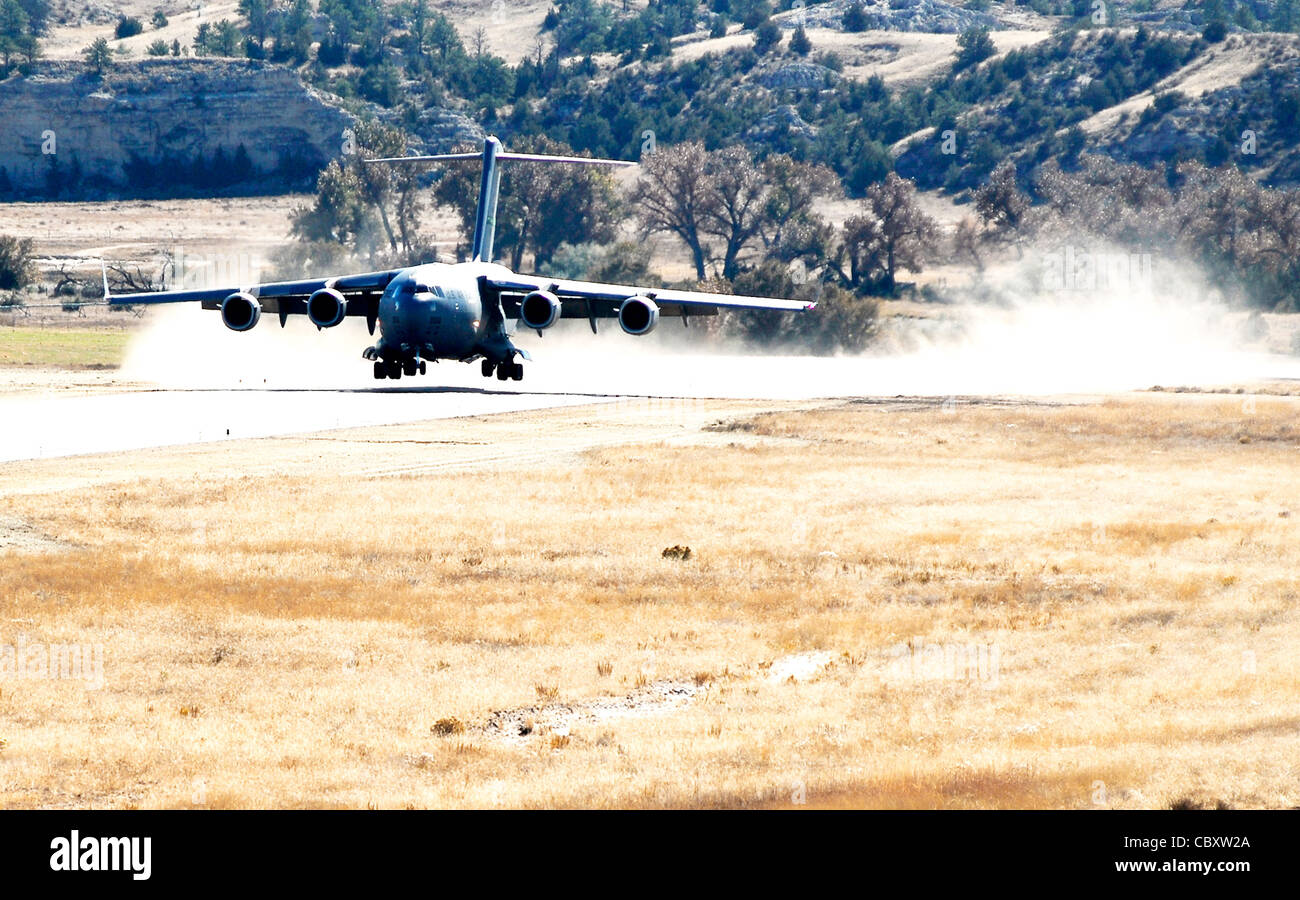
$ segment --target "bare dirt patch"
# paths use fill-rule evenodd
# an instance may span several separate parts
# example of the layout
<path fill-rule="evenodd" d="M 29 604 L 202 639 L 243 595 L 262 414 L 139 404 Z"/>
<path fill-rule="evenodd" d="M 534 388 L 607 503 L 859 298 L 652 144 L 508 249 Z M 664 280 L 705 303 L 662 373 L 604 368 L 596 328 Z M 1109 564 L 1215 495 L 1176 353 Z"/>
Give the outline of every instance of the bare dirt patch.
<path fill-rule="evenodd" d="M 56 552 L 69 549 L 66 543 L 53 539 L 42 533 L 25 520 L 14 516 L 0 514 L 0 552 L 18 551 L 25 552 Z"/>
<path fill-rule="evenodd" d="M 526 706 L 509 710 L 493 711 L 480 731 L 489 738 L 514 741 L 530 737 L 567 736 L 576 726 L 597 726 L 614 720 L 663 714 L 689 703 L 701 687 L 691 680 L 666 680 L 653 683 L 621 697 L 600 698 L 576 703 Z"/>

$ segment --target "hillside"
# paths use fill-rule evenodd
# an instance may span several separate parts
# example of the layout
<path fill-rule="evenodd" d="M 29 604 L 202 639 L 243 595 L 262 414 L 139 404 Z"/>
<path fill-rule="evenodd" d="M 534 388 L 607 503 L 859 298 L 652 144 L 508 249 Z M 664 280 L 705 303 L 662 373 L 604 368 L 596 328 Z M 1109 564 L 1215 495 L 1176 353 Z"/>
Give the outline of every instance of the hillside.
<path fill-rule="evenodd" d="M 1296 62 L 1300 55 L 1300 39 L 1296 35 L 1240 34 L 1214 45 L 1193 34 L 1124 28 L 1060 33 L 1031 48 L 995 57 L 964 73 L 934 81 L 930 91 L 955 100 L 942 120 L 894 145 L 898 171 L 927 187 L 973 188 L 1003 157 L 1017 160 L 1024 176 L 1050 157 L 1070 159 L 1082 151 L 1106 154 L 1119 162 L 1159 167 L 1193 158 L 1214 166 L 1230 161 L 1271 184 L 1294 187 L 1300 162 L 1300 147 L 1295 140 L 1300 108 Z M 952 128 L 957 138 L 957 153 L 946 154 L 935 133 Z M 1247 129 L 1255 136 L 1252 144 L 1245 143 Z"/>
<path fill-rule="evenodd" d="M 636 157 L 650 131 L 658 143 L 700 138 L 710 147 L 743 140 L 760 153 L 785 152 L 831 165 L 855 194 L 892 167 L 928 188 L 974 188 L 1005 155 L 1036 163 L 1083 149 L 1150 166 L 1190 157 L 1219 163 L 1247 126 L 1257 133 L 1256 153 L 1238 162 L 1273 184 L 1292 185 L 1298 171 L 1288 103 L 1295 81 L 1296 35 L 1248 32 L 1271 16 L 1267 4 L 1227 22 L 1228 41 L 1210 44 L 1198 35 L 1207 15 L 1200 3 L 1142 1 L 1111 5 L 1100 23 L 1089 4 L 1039 0 L 1027 4 L 925 0 L 837 0 L 806 5 L 752 0 L 625 2 L 535 0 L 487 10 L 466 0 L 386 6 L 383 17 L 359 0 L 337 0 L 295 21 L 288 0 L 268 3 L 264 19 L 250 23 L 235 2 L 204 4 L 103 0 L 90 5 L 58 3 L 42 49 L 48 59 L 73 59 L 96 37 L 107 37 L 116 52 L 138 59 L 154 41 L 175 42 L 169 64 L 219 52 L 205 32 L 228 20 L 248 37 L 237 53 L 266 56 L 318 90 L 286 104 L 313 123 L 324 107 L 317 100 L 403 124 L 416 149 L 443 146 L 490 129 L 508 139 L 540 133 L 599 155 Z M 959 36 L 975 28 L 988 30 L 989 47 L 959 62 Z M 306 155 L 316 165 L 334 155 L 312 124 Z M 143 33 L 117 41 L 113 28 L 121 15 L 137 16 Z M 962 131 L 955 154 L 931 140 L 947 129 Z M 111 150 L 92 166 L 103 176 L 124 161 Z M 287 45 L 298 26 L 314 42 L 297 51 Z M 250 146 L 259 170 L 274 171 L 278 163 Z M 25 184 L 34 175 L 31 159 L 13 166 Z M 802 26 L 811 48 L 796 52 L 792 35 Z M 427 24 L 418 26 L 410 11 L 421 8 Z M 210 153 L 227 135 L 204 140 Z M 165 24 L 150 21 L 156 9 L 166 14 Z M 765 21 L 777 30 L 759 39 Z M 164 139 L 154 158 L 171 151 Z M 261 143 L 295 146 L 276 137 Z M 1157 113 L 1146 111 L 1163 94 Z M 126 144 L 149 143 L 136 134 Z"/>

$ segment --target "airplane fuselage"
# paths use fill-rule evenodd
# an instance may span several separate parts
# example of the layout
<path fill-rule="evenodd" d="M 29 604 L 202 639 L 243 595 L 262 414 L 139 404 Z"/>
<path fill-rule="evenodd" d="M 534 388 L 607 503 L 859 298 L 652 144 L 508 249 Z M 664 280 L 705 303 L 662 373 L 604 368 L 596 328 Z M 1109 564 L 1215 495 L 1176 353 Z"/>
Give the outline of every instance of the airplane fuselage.
<path fill-rule="evenodd" d="M 506 355 L 504 323 L 486 309 L 480 291 L 478 278 L 484 275 L 500 277 L 510 271 L 499 265 L 468 262 L 456 264 L 424 264 L 403 270 L 389 283 L 380 300 L 377 321 L 380 338 L 373 350 L 375 355 L 388 360 L 464 360 L 479 356 L 495 359 Z"/>

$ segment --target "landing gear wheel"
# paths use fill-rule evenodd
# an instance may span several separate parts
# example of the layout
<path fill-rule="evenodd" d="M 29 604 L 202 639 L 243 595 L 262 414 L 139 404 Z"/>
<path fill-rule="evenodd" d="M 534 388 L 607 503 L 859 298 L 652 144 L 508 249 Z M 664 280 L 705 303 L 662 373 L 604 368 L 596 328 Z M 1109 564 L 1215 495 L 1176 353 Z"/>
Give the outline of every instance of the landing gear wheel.
<path fill-rule="evenodd" d="M 411 377 L 415 376 L 417 372 L 417 364 L 415 360 L 406 360 L 402 365 L 403 372 L 406 376 Z"/>
<path fill-rule="evenodd" d="M 491 361 L 487 359 L 483 359 L 481 363 L 481 368 L 482 376 L 489 379 L 492 375 L 495 367 Z"/>
<path fill-rule="evenodd" d="M 387 375 L 386 369 L 384 363 L 377 359 L 374 363 L 374 378 L 378 380 L 386 379 Z"/>
<path fill-rule="evenodd" d="M 418 364 L 418 372 L 421 376 L 426 374 L 426 363 L 424 360 L 420 360 Z"/>
<path fill-rule="evenodd" d="M 396 361 L 388 361 L 386 365 L 388 377 L 395 380 L 400 378 L 402 374 L 402 368 L 400 362 Z"/>
<path fill-rule="evenodd" d="M 501 363 L 496 370 L 496 376 L 499 381 L 506 381 L 510 376 L 510 363 Z"/>
<path fill-rule="evenodd" d="M 523 368 L 522 363 L 514 362 L 511 367 L 511 378 L 515 381 L 521 381 L 523 377 Z"/>

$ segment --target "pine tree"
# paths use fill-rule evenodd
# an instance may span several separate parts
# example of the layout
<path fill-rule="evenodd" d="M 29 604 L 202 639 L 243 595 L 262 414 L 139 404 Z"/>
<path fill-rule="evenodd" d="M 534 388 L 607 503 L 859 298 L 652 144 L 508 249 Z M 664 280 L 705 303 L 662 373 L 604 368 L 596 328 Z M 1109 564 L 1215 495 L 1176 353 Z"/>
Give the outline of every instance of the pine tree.
<path fill-rule="evenodd" d="M 790 49 L 799 56 L 805 56 L 811 51 L 812 47 L 810 40 L 803 25 L 799 25 L 792 36 L 790 42 Z"/>
<path fill-rule="evenodd" d="M 83 50 L 83 57 L 86 63 L 96 75 L 102 76 L 111 65 L 113 61 L 113 54 L 107 38 L 100 36 L 92 44 Z"/>

